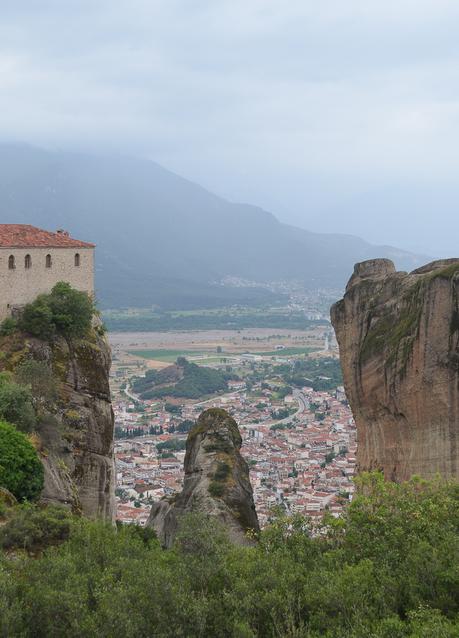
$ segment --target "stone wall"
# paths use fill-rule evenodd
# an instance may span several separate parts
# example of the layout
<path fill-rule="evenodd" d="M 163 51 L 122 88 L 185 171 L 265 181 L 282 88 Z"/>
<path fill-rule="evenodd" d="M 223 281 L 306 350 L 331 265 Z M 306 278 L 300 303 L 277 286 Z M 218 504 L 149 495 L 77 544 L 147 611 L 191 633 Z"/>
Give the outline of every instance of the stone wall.
<path fill-rule="evenodd" d="M 78 290 L 94 294 L 94 248 L 0 248 L 0 321 L 11 313 L 11 308 L 23 305 L 32 301 L 41 293 L 48 293 L 57 282 L 66 281 Z M 15 261 L 15 269 L 9 269 L 9 258 L 12 254 Z M 25 256 L 30 254 L 31 262 L 30 268 L 25 267 Z M 80 256 L 80 265 L 75 267 L 75 256 L 78 252 Z M 51 267 L 46 266 L 46 255 L 51 255 Z"/>

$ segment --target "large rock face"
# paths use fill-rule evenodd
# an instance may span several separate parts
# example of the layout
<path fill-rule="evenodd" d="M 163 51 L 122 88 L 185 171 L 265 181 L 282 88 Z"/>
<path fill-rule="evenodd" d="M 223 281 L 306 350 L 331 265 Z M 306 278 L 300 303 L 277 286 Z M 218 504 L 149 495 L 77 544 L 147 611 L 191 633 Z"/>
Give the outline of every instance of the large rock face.
<path fill-rule="evenodd" d="M 201 414 L 195 426 L 188 435 L 184 465 L 185 473 L 184 486 L 182 491 L 173 501 L 163 500 L 154 504 L 147 524 L 155 529 L 164 547 L 170 547 L 173 543 L 182 515 L 187 513 L 196 511 L 215 517 L 224 524 L 232 541 L 241 544 L 248 544 L 252 542 L 245 533 L 250 530 L 259 531 L 248 467 L 240 452 L 242 440 L 236 423 L 223 409 L 209 409 Z"/>
<path fill-rule="evenodd" d="M 445 477 L 459 477 L 459 259 L 436 261 L 410 273 L 396 272 L 392 261 L 380 259 L 356 264 L 343 299 L 331 308 L 331 317 L 339 345 L 346 392 L 355 418 L 358 432 L 358 466 L 360 470 L 382 469 L 387 478 L 400 481 L 416 473 L 427 478 L 439 473 Z"/>
<path fill-rule="evenodd" d="M 114 421 L 109 387 L 110 349 L 105 339 L 95 328 L 87 338 L 71 341 L 61 338 L 48 342 L 17 333 L 0 339 L 0 348 L 3 356 L 0 360 L 0 369 L 16 374 L 25 362 L 38 362 L 51 377 L 47 383 L 46 396 L 36 402 L 37 423 L 33 437 L 45 468 L 45 484 L 41 499 L 44 502 L 64 505 L 86 516 L 114 520 L 115 510 L 114 496 L 115 480 L 113 445 Z"/>

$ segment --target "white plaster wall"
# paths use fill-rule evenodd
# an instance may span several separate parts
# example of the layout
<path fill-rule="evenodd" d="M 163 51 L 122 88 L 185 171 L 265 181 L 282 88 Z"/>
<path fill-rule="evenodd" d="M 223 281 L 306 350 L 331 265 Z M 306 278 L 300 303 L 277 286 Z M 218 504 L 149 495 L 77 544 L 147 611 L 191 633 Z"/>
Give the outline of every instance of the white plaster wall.
<path fill-rule="evenodd" d="M 0 321 L 9 315 L 12 307 L 21 306 L 34 300 L 38 294 L 50 292 L 53 286 L 60 281 L 65 281 L 78 290 L 94 294 L 94 248 L 0 248 Z M 9 255 L 14 255 L 16 267 L 13 271 L 8 268 Z M 31 257 L 33 263 L 30 269 L 25 269 L 25 257 L 28 253 Z M 52 258 L 52 268 L 46 268 L 46 257 L 49 253 Z M 80 254 L 80 267 L 75 266 L 75 253 Z"/>

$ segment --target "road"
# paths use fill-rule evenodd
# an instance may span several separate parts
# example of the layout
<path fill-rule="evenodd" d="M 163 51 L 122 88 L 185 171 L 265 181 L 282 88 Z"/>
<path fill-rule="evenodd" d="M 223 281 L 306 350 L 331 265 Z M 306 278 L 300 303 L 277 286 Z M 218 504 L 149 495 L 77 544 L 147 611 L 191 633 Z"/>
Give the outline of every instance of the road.
<path fill-rule="evenodd" d="M 130 387 L 128 383 L 126 383 L 126 387 L 124 391 L 125 394 L 135 402 L 142 402 L 139 398 L 131 393 L 130 392 Z"/>

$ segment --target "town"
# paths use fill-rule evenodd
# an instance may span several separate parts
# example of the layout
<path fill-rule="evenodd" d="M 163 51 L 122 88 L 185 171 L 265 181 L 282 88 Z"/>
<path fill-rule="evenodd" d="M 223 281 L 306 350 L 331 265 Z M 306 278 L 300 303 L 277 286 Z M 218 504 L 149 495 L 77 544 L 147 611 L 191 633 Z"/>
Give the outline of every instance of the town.
<path fill-rule="evenodd" d="M 260 525 L 265 526 L 278 513 L 306 515 L 313 520 L 320 520 L 326 511 L 337 517 L 352 497 L 356 447 L 356 429 L 342 386 L 335 340 L 329 328 L 318 326 L 303 332 L 271 335 L 268 331 L 244 331 L 218 339 L 215 335 L 175 335 L 175 342 L 180 344 L 181 351 L 164 347 L 148 350 L 148 344 L 139 343 L 146 335 L 122 335 L 118 343 L 116 334 L 111 336 L 114 355 L 112 382 L 116 440 L 115 445 L 117 480 L 117 519 L 122 522 L 145 525 L 152 502 L 182 490 L 186 435 L 202 411 L 211 407 L 224 408 L 237 421 L 243 440 L 241 452 L 247 461 Z M 209 397 L 189 398 L 160 395 L 150 398 L 151 392 L 145 392 L 145 379 L 158 374 L 150 370 L 165 370 L 168 378 L 180 362 L 180 354 L 184 365 L 229 371 L 226 388 Z"/>

